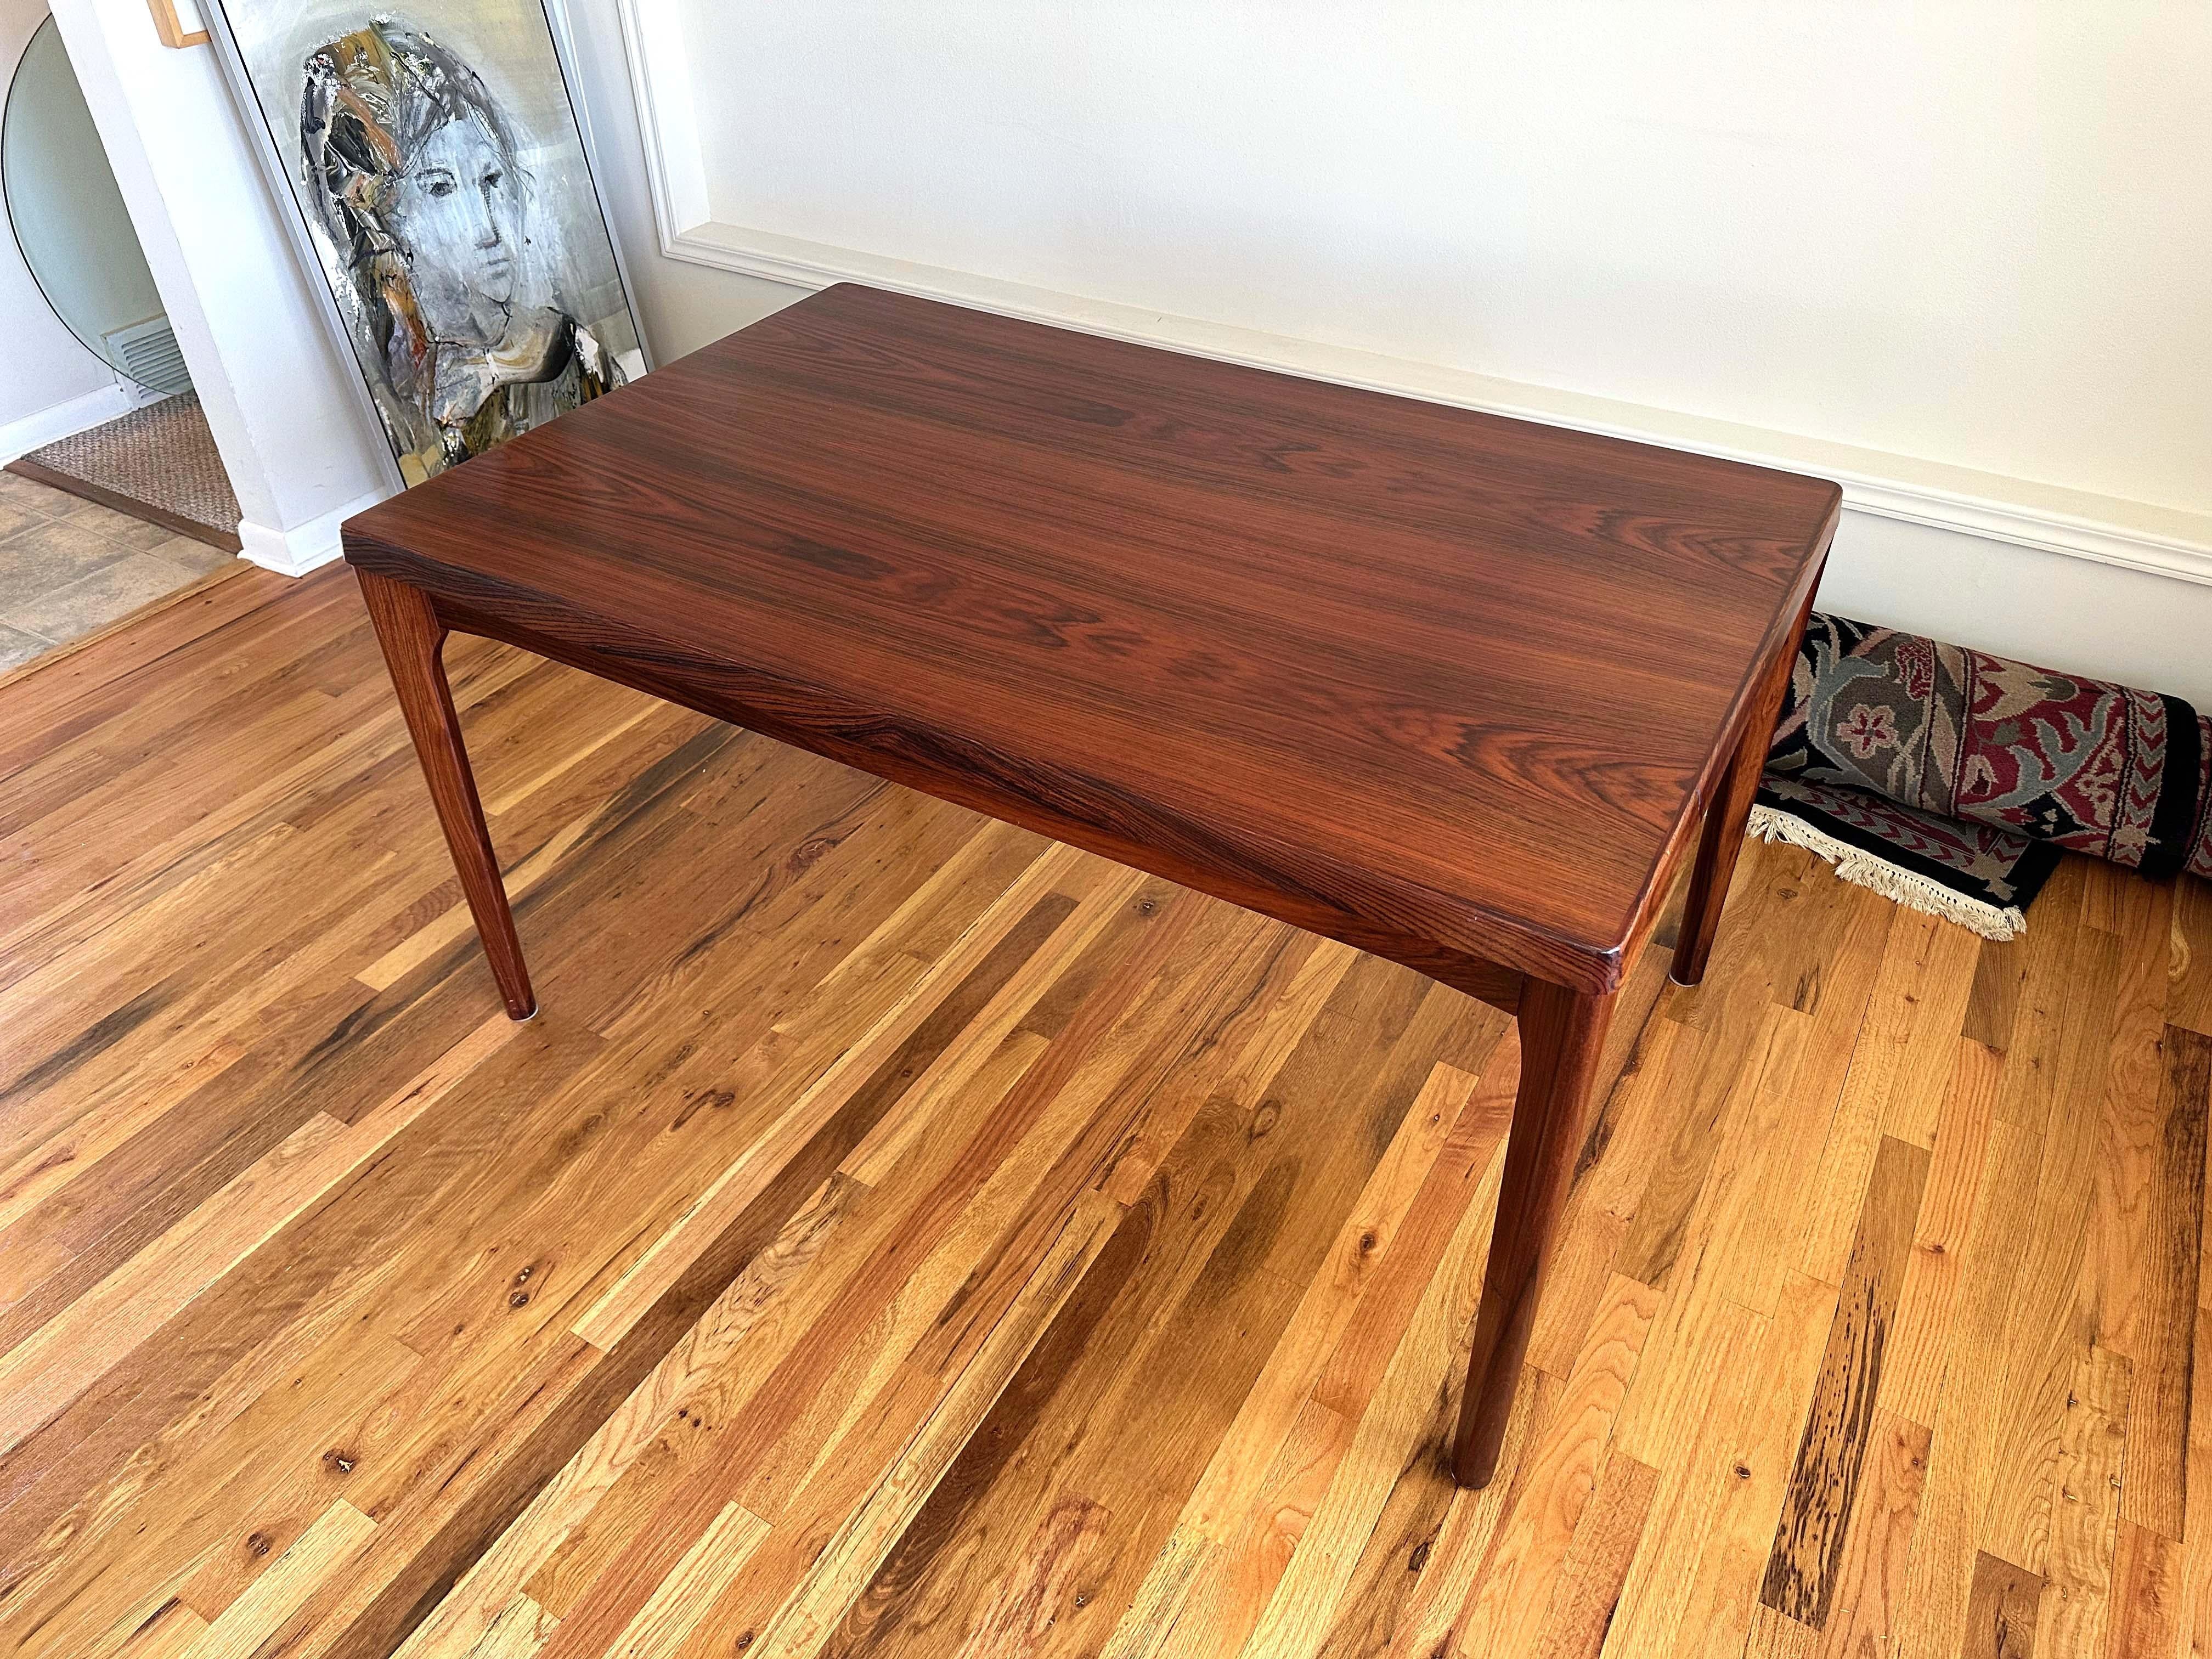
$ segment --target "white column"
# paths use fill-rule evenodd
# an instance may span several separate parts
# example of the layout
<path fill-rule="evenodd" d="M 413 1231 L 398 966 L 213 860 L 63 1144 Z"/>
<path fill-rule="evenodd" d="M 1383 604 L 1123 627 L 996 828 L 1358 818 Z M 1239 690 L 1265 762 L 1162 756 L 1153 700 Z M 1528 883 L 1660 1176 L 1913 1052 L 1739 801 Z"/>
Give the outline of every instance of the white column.
<path fill-rule="evenodd" d="M 145 0 L 53 0 L 55 15 L 240 505 L 245 556 L 261 566 L 295 575 L 337 556 L 339 525 L 388 492 L 380 437 L 320 310 L 331 305 L 318 277 L 303 270 L 272 194 L 249 144 L 264 141 L 241 122 L 210 46 L 173 50 L 160 44 Z"/>

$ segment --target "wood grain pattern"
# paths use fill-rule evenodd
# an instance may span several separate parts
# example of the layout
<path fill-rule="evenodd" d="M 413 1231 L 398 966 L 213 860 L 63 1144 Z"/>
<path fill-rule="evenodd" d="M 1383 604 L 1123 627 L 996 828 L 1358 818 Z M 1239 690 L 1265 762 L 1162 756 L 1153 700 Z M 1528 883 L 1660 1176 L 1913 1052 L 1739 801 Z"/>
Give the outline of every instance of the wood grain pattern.
<path fill-rule="evenodd" d="M 1925 1427 L 1931 1426 L 1942 1381 L 1940 1356 L 1951 1340 L 1964 1260 L 1960 1248 L 1972 1220 L 1974 1202 L 1988 1153 L 1996 1102 L 2002 1085 L 2004 1056 L 1975 1039 L 1961 1038 L 1946 1091 L 1907 1266 L 1904 1272 L 1877 1401 L 1881 1409 Z"/>
<path fill-rule="evenodd" d="M 1860 1492 L 1850 1510 L 1827 1616 L 1818 1650 L 1823 1659 L 1878 1659 L 1891 1650 L 1896 1608 L 1901 1600 L 1930 1449 L 1930 1432 L 1920 1424 L 1878 1410 L 1870 1426 L 1870 1443 L 1863 1465 Z"/>
<path fill-rule="evenodd" d="M 1765 766 L 1769 744 L 1797 658 L 1794 642 L 1790 651 L 1769 659 L 1763 667 L 1744 722 L 1704 816 L 1697 854 L 1691 873 L 1681 930 L 1670 965 L 1670 977 L 1678 984 L 1694 987 L 1703 980 L 1717 933 L 1720 916 L 1744 838 L 1743 829 Z M 1798 618 L 1790 633 L 1793 641 L 1802 637 L 1814 598 L 1809 591 L 1803 597 Z"/>
<path fill-rule="evenodd" d="M 2119 1524 L 2109 1607 L 2106 1650 L 2117 1656 L 2181 1653 L 2184 1588 L 2180 1581 L 2182 1547 L 2154 1531 L 2123 1519 Z"/>
<path fill-rule="evenodd" d="M 2212 947 L 2206 941 L 2212 939 L 2212 882 L 2176 883 L 2169 942 L 2167 1013 L 2168 1020 L 2203 1036 L 2212 1036 Z"/>
<path fill-rule="evenodd" d="M 1741 1416 L 1727 1439 L 1716 1447 L 1719 1466 L 1705 1476 L 1718 1491 L 1709 1498 L 1711 1517 L 1683 1597 L 1673 1642 L 1688 1650 L 1731 1650 L 1748 1642 L 1755 1600 L 1742 1590 L 1769 1555 L 1794 1471 L 1791 1460 L 1811 1396 L 1820 1381 L 1827 1337 L 1838 1321 L 1835 1288 L 1799 1274 L 1790 1277 L 1768 1322 L 1764 1349 Z"/>
<path fill-rule="evenodd" d="M 1556 1235 L 1587 1131 L 1613 998 L 1578 995 L 1533 980 L 1525 989 L 1519 1020 L 1522 1078 L 1499 1190 L 1498 1213 L 1471 1344 L 1464 1409 L 1453 1445 L 1454 1468 L 1462 1485 L 1480 1486 L 1491 1479 L 1504 1438 L 1506 1416 L 1535 1318 L 1544 1267 L 1556 1250 Z"/>
<path fill-rule="evenodd" d="M 2124 1301 L 2100 1318 L 2106 1340 L 2131 1360 L 2130 1435 L 2142 1434 L 2142 1446 L 2160 1448 L 2132 1459 L 2121 1511 L 2130 1521 L 2177 1543 L 2188 1534 L 2186 1507 L 2187 1419 L 2194 1381 L 2194 1319 L 2201 1292 L 2201 1229 L 2208 1146 L 2206 1110 L 2212 1099 L 2212 1041 L 2187 1028 L 2167 1024 L 2158 1043 L 2163 1053 L 2156 1102 L 2142 1147 L 2140 1201 L 2120 1246 L 2142 1260 L 2126 1263 Z"/>
<path fill-rule="evenodd" d="M 2000 1448 L 2010 1426 L 2001 1396 L 2008 1356 L 2004 1340 L 2034 1200 L 2039 1144 L 2008 1123 L 1993 1126 L 1967 1237 L 1961 1244 L 1961 1282 L 1931 1438 L 1930 1451 L 1904 1595 L 1893 1626 L 1908 1651 L 1956 1652 L 1968 1638 L 1970 1614 Z"/>
<path fill-rule="evenodd" d="M 1565 1583 L 1566 1561 L 1597 1484 L 1610 1432 L 1656 1309 L 1659 1294 L 1632 1279 L 1617 1279 L 1538 1441 L 1522 1455 L 1519 1489 L 1480 1567 L 1480 1593 L 1470 1598 L 1451 1638 L 1455 1650 L 1471 1656 L 1513 1656 L 1531 1652 L 1540 1635 L 1547 1611 Z"/>
<path fill-rule="evenodd" d="M 1956 951 L 1794 848 L 1747 845 L 1704 984 L 1627 1002 L 1607 1054 L 1638 1058 L 1580 1137 L 1560 1224 L 1566 1295 L 1544 1297 L 1490 1486 L 1457 1489 L 1446 1462 L 1522 1058 L 1509 1018 L 1411 972 L 503 647 L 457 636 L 447 666 L 498 845 L 533 871 L 517 911 L 542 953 L 543 1016 L 513 1026 L 482 974 L 367 617 L 341 572 L 290 584 L 254 573 L 193 606 L 0 690 L 0 976 L 1 1364 L 27 1434 L 0 1459 L 0 1651 L 29 1659 L 170 1659 L 195 1647 L 270 1658 L 535 1659 L 579 1653 L 1291 1655 L 1786 1656 L 2197 1655 L 2212 1624 L 2199 1139 L 2212 1081 L 2172 962 L 2212 946 L 2191 887 L 2148 897 L 2062 865 L 2021 941 Z M 1863 1434 L 1800 1483 L 1808 1427 L 1865 1382 L 1851 1292 L 1893 1255 L 1904 1265 Z M 1759 1600 L 1804 1491 L 1841 1526 L 1824 1629 Z M 291 1145 L 325 1150 L 312 1180 L 264 1185 Z M 2180 1480 L 2179 1539 L 2154 1520 Z M 716 1203 L 777 1164 L 752 1203 Z"/>
<path fill-rule="evenodd" d="M 1455 981 L 1489 962 L 1599 994 L 1615 988 L 1638 941 L 1811 592 L 1838 509 L 1833 484 L 1173 355 L 845 284 L 821 292 L 601 403 L 350 521 L 346 555 L 357 569 L 421 586 L 449 626 L 490 633 Z"/>
<path fill-rule="evenodd" d="M 1642 1540 L 1657 1480 L 1656 1471 L 1618 1452 L 1610 1453 L 1564 1562 L 1561 1583 L 1548 1608 L 1537 1652 L 1544 1659 L 1596 1659 L 1613 1620 L 1627 1575 Z"/>
<path fill-rule="evenodd" d="M 522 1021 L 535 1014 L 536 1006 L 496 854 L 491 844 L 445 672 L 441 656 L 447 632 L 421 590 L 364 571 L 360 574 L 362 595 L 378 637 L 478 933 L 511 1018 Z"/>
<path fill-rule="evenodd" d="M 2099 1182 L 2098 1150 L 2124 983 L 2118 939 L 2084 921 L 2081 951 L 2055 1060 L 2062 1075 L 2053 1088 L 2035 1194 L 2004 1331 L 2002 1417 L 2006 1431 L 1991 1483 L 1985 1539 L 2004 1558 L 2044 1573 L 2057 1496 L 2063 1429 L 2077 1371 L 2094 1339 L 2094 1319 L 2068 1318 L 2081 1303 Z"/>
<path fill-rule="evenodd" d="M 2047 1651 L 2055 1654 L 2096 1654 L 2105 1650 L 2110 1633 L 2110 1601 L 2118 1540 L 2120 1498 L 2130 1390 L 2130 1366 L 2123 1355 L 2093 1346 L 2077 1364 L 2062 1419 L 2051 1532 L 2045 1549 L 2045 1587 L 2039 1625 Z"/>
<path fill-rule="evenodd" d="M 1857 1504 L 1865 1458 L 1876 1444 L 1875 1406 L 1928 1170 L 1927 1154 L 1905 1142 L 1885 1138 L 1869 1184 L 1861 1225 L 1838 1297 L 1835 1319 L 1761 1591 L 1762 1601 L 1802 1624 L 1825 1631 L 1842 1566 L 1848 1523 Z"/>
<path fill-rule="evenodd" d="M 2037 1653 L 2039 1614 L 2045 1589 L 2043 1579 L 1997 1557 L 1984 1553 L 1977 1557 L 1967 1607 L 1964 1642 L 1958 1650 L 1963 1659 L 2030 1659 Z"/>

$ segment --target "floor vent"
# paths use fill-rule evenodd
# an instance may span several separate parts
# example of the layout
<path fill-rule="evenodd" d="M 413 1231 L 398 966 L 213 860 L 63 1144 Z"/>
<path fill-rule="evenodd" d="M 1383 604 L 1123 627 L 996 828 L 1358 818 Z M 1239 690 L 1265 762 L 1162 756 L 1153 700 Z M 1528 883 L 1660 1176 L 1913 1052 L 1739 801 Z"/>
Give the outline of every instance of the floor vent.
<path fill-rule="evenodd" d="M 165 393 L 179 393 L 190 389 L 192 383 L 167 315 L 156 316 L 112 331 L 103 337 L 117 366 L 131 379 L 151 390 Z"/>

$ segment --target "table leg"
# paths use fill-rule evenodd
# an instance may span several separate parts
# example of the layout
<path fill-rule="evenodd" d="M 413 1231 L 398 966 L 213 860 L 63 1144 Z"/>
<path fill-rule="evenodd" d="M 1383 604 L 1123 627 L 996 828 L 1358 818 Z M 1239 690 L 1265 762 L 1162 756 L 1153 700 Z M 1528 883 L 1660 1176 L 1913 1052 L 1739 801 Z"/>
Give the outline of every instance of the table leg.
<path fill-rule="evenodd" d="M 428 598 L 416 588 L 364 571 L 356 572 L 482 944 L 510 1017 L 519 1021 L 533 1017 L 537 1006 L 495 854 L 490 842 L 442 663 L 441 652 L 447 629 L 438 622 Z"/>
<path fill-rule="evenodd" d="M 1808 599 L 1784 650 L 1763 678 L 1743 733 L 1705 818 L 1669 976 L 1685 987 L 1699 984 L 1706 969 L 1724 902 L 1746 833 L 1748 817 L 1811 607 Z"/>
<path fill-rule="evenodd" d="M 1724 902 L 1747 830 L 1749 811 L 1763 767 L 1771 723 L 1753 722 L 1760 734 L 1755 745 L 1747 737 L 1731 759 L 1714 802 L 1706 811 L 1669 973 L 1674 982 L 1687 987 L 1700 983 L 1707 967 Z"/>
<path fill-rule="evenodd" d="M 1589 1125 L 1595 1082 L 1614 996 L 1579 994 L 1531 978 L 1524 985 L 1519 1012 L 1522 1068 L 1453 1458 L 1455 1475 L 1462 1486 L 1478 1488 L 1489 1483 L 1496 1466 L 1527 1347 L 1541 1282 Z"/>

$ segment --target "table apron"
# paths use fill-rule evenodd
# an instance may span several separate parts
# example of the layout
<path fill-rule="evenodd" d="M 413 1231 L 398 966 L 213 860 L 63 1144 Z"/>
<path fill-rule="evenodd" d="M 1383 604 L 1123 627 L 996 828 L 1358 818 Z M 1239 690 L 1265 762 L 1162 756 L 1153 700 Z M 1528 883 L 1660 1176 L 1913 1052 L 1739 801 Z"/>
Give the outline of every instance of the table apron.
<path fill-rule="evenodd" d="M 1525 975 L 1517 968 L 1397 934 L 1302 892 L 1269 886 L 1237 872 L 1183 858 L 1170 850 L 1124 838 L 981 783 L 963 787 L 958 779 L 856 744 L 823 741 L 818 735 L 730 705 L 673 676 L 659 675 L 622 655 L 553 636 L 420 586 L 446 629 L 493 639 L 706 715 L 735 724 L 885 780 L 1049 837 L 1401 964 L 1510 1015 L 1519 1009 Z"/>

